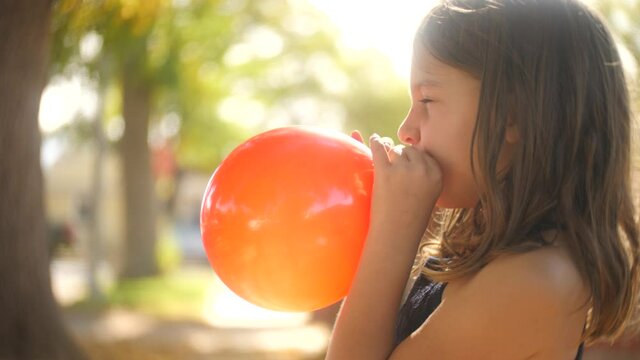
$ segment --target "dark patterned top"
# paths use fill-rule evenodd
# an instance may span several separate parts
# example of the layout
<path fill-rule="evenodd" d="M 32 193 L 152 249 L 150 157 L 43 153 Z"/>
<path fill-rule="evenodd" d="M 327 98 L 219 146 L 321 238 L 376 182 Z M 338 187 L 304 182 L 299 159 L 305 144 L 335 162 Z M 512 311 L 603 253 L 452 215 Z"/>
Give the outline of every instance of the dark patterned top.
<path fill-rule="evenodd" d="M 421 274 L 416 280 L 408 296 L 406 301 L 401 308 L 397 319 L 395 344 L 398 344 L 420 327 L 440 304 L 443 292 L 447 284 L 433 281 Z M 583 342 L 578 348 L 575 360 L 581 360 L 583 355 Z"/>

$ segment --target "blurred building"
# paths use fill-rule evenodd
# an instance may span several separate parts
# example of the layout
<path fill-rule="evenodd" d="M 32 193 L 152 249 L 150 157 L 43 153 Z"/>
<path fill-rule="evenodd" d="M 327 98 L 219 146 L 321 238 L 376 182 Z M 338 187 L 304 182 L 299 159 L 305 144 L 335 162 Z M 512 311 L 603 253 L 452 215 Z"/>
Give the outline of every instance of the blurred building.
<path fill-rule="evenodd" d="M 73 245 L 80 254 L 85 252 L 89 217 L 94 194 L 93 185 L 95 154 L 91 144 L 81 144 L 61 150 L 43 166 L 45 182 L 45 197 L 48 220 L 52 228 L 70 228 L 76 240 Z M 167 147 L 163 146 L 153 151 L 152 167 L 156 178 L 156 189 L 160 230 L 159 237 L 163 231 L 171 231 L 185 260 L 207 261 L 200 238 L 199 215 L 202 196 L 210 175 L 179 169 L 171 152 Z M 101 242 L 105 259 L 111 264 L 117 266 L 118 256 L 124 231 L 123 195 L 119 156 L 114 150 L 105 151 L 102 170 L 102 193 L 99 212 L 100 216 Z"/>

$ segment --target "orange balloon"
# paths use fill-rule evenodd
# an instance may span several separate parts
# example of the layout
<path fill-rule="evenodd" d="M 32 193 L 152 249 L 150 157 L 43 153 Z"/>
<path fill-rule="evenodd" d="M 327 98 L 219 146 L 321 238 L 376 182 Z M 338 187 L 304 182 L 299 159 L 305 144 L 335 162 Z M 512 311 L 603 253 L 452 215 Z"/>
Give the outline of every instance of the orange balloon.
<path fill-rule="evenodd" d="M 286 127 L 265 132 L 250 139 L 235 149 L 214 172 L 204 193 L 200 219 L 202 238 L 210 264 L 220 278 L 231 290 L 244 299 L 261 307 L 284 311 L 311 311 L 335 303 L 346 295 L 354 277 L 368 229 L 373 175 L 373 166 L 370 150 L 363 144 L 342 133 L 305 127 Z"/>

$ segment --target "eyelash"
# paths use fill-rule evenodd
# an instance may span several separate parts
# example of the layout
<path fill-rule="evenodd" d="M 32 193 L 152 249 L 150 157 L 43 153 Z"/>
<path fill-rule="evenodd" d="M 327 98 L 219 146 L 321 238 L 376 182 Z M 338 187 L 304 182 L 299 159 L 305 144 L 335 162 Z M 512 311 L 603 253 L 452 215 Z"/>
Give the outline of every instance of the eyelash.
<path fill-rule="evenodd" d="M 428 98 L 424 98 L 418 101 L 426 105 L 427 104 L 434 102 L 432 101 L 434 100 Z"/>

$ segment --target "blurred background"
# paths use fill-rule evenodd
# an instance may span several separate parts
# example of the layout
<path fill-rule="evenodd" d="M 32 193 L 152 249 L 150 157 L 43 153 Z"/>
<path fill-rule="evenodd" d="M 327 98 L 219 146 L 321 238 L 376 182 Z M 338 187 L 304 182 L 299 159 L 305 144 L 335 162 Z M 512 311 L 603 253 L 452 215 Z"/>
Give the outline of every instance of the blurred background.
<path fill-rule="evenodd" d="M 48 82 L 41 99 L 39 121 L 42 134 L 41 160 L 45 181 L 52 287 L 73 335 L 93 359 L 323 359 L 337 305 L 311 313 L 282 313 L 264 310 L 244 302 L 228 290 L 210 269 L 200 238 L 199 221 L 200 203 L 207 181 L 222 159 L 244 140 L 265 130 L 288 125 L 312 125 L 348 132 L 358 128 L 366 138 L 373 132 L 393 137 L 410 104 L 407 87 L 413 31 L 434 2 L 411 0 L 388 2 L 321 0 L 58 0 L 54 6 Z M 616 35 L 632 89 L 636 114 L 638 107 L 637 77 L 640 52 L 640 0 L 595 1 L 590 2 L 604 13 Z M 640 359 L 640 339 L 628 336 L 615 344 L 599 344 L 588 349 L 585 359 Z"/>

